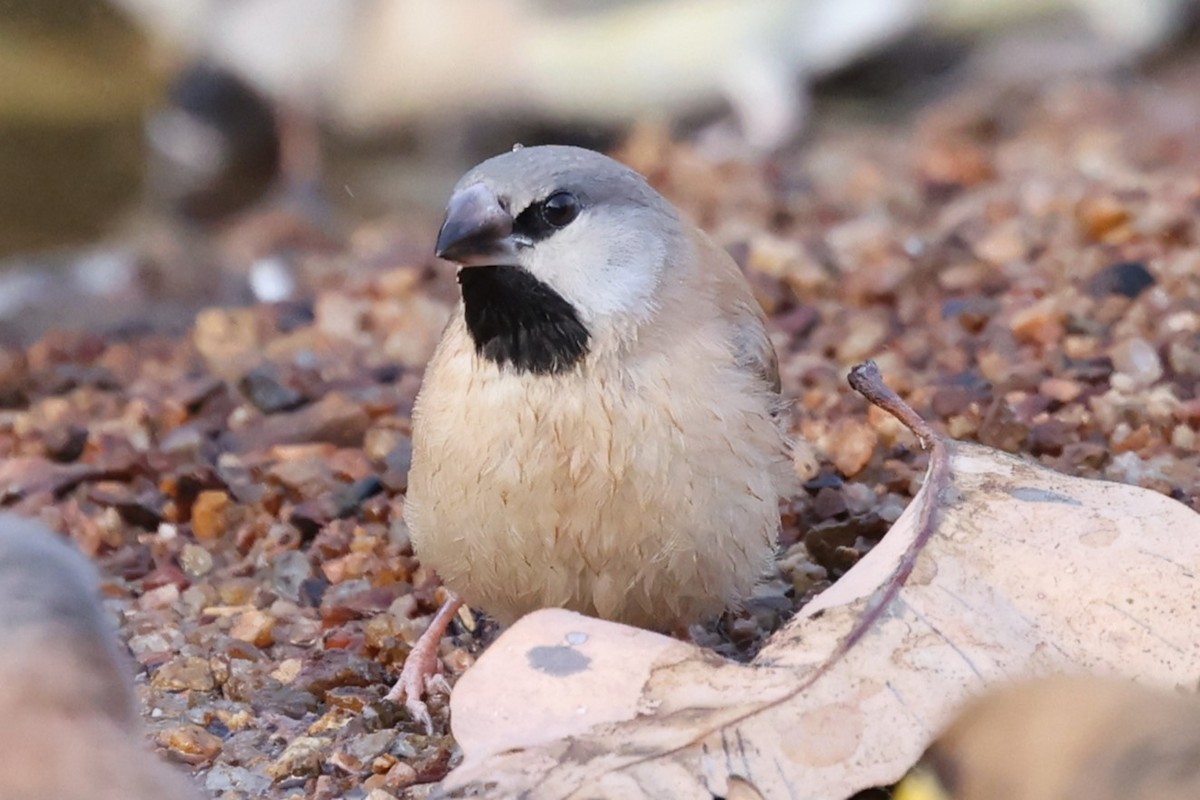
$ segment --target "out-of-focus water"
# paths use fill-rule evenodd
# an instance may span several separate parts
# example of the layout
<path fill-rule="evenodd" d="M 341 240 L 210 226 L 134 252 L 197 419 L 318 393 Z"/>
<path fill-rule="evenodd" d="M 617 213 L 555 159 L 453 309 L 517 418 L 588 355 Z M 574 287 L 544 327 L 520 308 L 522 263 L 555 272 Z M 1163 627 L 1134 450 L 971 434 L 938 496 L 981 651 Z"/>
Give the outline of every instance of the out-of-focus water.
<path fill-rule="evenodd" d="M 161 81 L 153 68 L 147 44 L 130 22 L 103 0 L 0 0 L 0 259 L 21 252 L 67 246 L 95 239 L 138 197 L 142 168 L 141 119 L 144 108 L 156 98 Z"/>

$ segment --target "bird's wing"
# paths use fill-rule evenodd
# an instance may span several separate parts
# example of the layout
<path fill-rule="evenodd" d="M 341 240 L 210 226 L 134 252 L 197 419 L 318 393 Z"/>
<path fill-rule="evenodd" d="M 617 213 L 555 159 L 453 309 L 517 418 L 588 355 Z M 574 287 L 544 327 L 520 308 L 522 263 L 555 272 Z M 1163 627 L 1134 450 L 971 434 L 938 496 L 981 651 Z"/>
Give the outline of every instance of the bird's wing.
<path fill-rule="evenodd" d="M 714 288 L 720 299 L 719 303 L 732 329 L 732 339 L 737 365 L 762 379 L 772 392 L 779 393 L 781 389 L 777 355 L 765 328 L 766 317 L 739 266 L 726 251 L 706 236 L 702 236 L 702 260 L 708 264 L 710 277 L 714 280 Z"/>
<path fill-rule="evenodd" d="M 755 299 L 751 296 L 746 303 L 740 302 L 733 309 L 734 340 L 737 365 L 759 376 L 775 394 L 781 392 L 781 382 L 778 369 L 778 358 L 773 346 L 765 330 L 763 312 Z"/>

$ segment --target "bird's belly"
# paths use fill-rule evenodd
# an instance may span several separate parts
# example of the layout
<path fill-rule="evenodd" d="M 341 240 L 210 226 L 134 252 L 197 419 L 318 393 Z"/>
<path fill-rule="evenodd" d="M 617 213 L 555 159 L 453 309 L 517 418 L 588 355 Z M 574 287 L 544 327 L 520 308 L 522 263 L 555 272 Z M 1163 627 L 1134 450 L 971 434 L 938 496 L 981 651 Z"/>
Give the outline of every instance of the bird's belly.
<path fill-rule="evenodd" d="M 752 590 L 772 558 L 779 523 L 777 478 L 783 443 L 761 406 L 693 396 L 666 404 L 613 393 L 568 389 L 516 397 L 477 386 L 442 403 L 437 396 L 423 397 L 405 513 L 418 555 L 470 603 L 506 623 L 536 608 L 557 606 L 645 627 L 667 629 L 716 615 Z"/>

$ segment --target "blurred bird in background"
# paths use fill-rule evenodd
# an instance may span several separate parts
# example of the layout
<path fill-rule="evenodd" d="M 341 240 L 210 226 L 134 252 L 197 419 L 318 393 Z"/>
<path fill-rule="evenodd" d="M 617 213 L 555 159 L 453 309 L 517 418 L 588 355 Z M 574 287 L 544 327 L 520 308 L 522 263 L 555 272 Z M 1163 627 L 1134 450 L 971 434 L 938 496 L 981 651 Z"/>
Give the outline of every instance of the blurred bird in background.
<path fill-rule="evenodd" d="M 0 514 L 0 719 L 0 799 L 29 800 L 36 798 L 93 798 L 97 800 L 183 800 L 200 797 L 183 778 L 148 752 L 143 744 L 127 659 L 118 649 L 115 631 L 99 607 L 99 580 L 93 565 L 41 524 L 9 514 Z"/>
<path fill-rule="evenodd" d="M 603 126 L 625 125 L 650 115 L 678 119 L 726 101 L 735 111 L 745 142 L 762 149 L 781 145 L 798 129 L 803 105 L 799 89 L 806 74 L 826 72 L 909 29 L 917 21 L 920 0 L 645 0 L 594 3 L 505 0 L 483 4 L 466 0 L 355 0 L 333 4 L 317 0 L 242 0 L 233 3 L 203 0 L 117 0 L 156 34 L 194 57 L 203 56 L 234 71 L 280 103 L 322 119 L 345 133 L 361 134 L 407 125 L 444 128 L 473 119 L 508 118 Z"/>
<path fill-rule="evenodd" d="M 1089 677 L 1057 677 L 1022 683 L 989 692 L 967 706 L 933 743 L 912 773 L 895 789 L 894 800 L 1177 800 L 1200 798 L 1200 700 L 1193 693 L 1157 691 L 1124 681 Z"/>
<path fill-rule="evenodd" d="M 277 102 L 319 118 L 345 133 L 362 134 L 411 125 L 448 129 L 467 120 L 503 117 L 600 126 L 624 126 L 651 116 L 678 120 L 724 105 L 732 110 L 742 142 L 759 151 L 780 147 L 795 137 L 805 117 L 806 85 L 920 28 L 971 33 L 1004 24 L 1070 14 L 1082 18 L 1115 58 L 1132 58 L 1174 36 L 1188 0 L 744 0 L 606 0 L 599 2 L 540 0 L 349 0 L 337 3 L 309 0 L 115 0 L 160 39 L 193 58 L 206 58 L 236 73 Z"/>
<path fill-rule="evenodd" d="M 544 0 L 340 0 L 14 0 L 0 8 L 0 127 L 10 120 L 78 120 L 84 113 L 128 120 L 130 111 L 148 114 L 147 146 L 153 157 L 152 196 L 169 209 L 211 221 L 223 210 L 232 215 L 275 185 L 264 176 L 281 169 L 313 170 L 312 142 L 318 137 L 419 149 L 422 159 L 444 162 L 436 197 L 470 164 L 517 139 L 591 145 L 614 140 L 635 123 L 658 120 L 742 146 L 738 152 L 769 152 L 795 141 L 807 118 L 809 89 L 817 81 L 909 37 L 973 39 L 1017 26 L 1043 26 L 1063 18 L 1083 25 L 1107 64 L 1129 64 L 1179 37 L 1196 0 L 744 0 L 602 0 L 598 2 Z M 113 16 L 113 7 L 122 10 L 147 39 L 140 44 L 127 23 Z M 394 183 L 395 172 L 384 169 L 380 184 Z M 288 126 L 310 129 L 293 137 Z"/>
<path fill-rule="evenodd" d="M 719 158 L 765 158 L 796 143 L 814 114 L 809 101 L 815 85 L 828 93 L 848 67 L 873 63 L 896 84 L 920 83 L 918 71 L 885 59 L 899 49 L 928 53 L 951 41 L 968 56 L 935 62 L 923 75 L 939 79 L 1013 30 L 1035 30 L 1057 69 L 1128 67 L 1178 39 L 1195 13 L 1194 0 L 488 0 L 8 0 L 0 10 L 0 325 L 43 308 L 73 308 L 72 321 L 118 318 L 132 306 L 157 305 L 167 319 L 186 319 L 186 310 L 199 303 L 284 299 L 304 284 L 287 256 L 337 238 L 339 219 L 362 220 L 385 214 L 433 223 L 439 199 L 464 168 L 512 144 L 566 143 L 609 150 L 639 125 L 659 125 Z M 993 54 L 988 67 L 1041 82 L 1048 76 L 1047 61 L 1009 50 Z M 187 228 L 186 234 L 146 232 L 145 215 L 166 215 Z M 859 106 L 894 116 L 896 106 L 868 101 Z"/>

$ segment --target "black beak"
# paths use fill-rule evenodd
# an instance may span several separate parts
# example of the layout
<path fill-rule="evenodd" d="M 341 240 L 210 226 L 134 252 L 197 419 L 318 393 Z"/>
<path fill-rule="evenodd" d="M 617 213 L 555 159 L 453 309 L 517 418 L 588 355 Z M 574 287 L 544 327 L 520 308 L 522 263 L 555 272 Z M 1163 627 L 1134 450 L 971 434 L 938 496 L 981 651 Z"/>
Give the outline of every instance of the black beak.
<path fill-rule="evenodd" d="M 511 257 L 512 243 L 509 238 L 513 229 L 513 219 L 490 189 L 480 182 L 456 192 L 450 199 L 445 219 L 440 229 L 436 245 L 436 256 L 466 265 L 486 263 L 488 259 Z"/>

